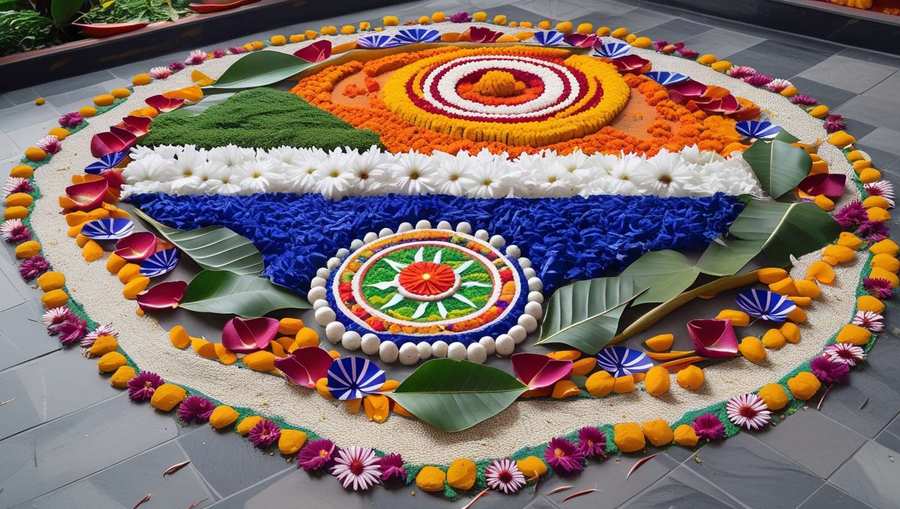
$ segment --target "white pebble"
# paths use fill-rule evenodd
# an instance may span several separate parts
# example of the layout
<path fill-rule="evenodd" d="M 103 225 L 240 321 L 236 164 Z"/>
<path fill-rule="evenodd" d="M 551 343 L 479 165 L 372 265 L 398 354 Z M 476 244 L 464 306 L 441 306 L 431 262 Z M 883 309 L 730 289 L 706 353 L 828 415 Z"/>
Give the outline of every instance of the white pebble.
<path fill-rule="evenodd" d="M 495 342 L 495 350 L 498 355 L 506 357 L 510 355 L 514 352 L 515 348 L 515 341 L 509 336 L 504 334 L 499 336 L 498 336 Z"/>
<path fill-rule="evenodd" d="M 343 335 L 341 339 L 341 344 L 345 349 L 350 350 L 356 350 L 360 348 L 361 344 L 361 337 L 359 333 L 355 331 L 346 331 Z"/>
<path fill-rule="evenodd" d="M 339 258 L 335 257 L 330 257 L 326 263 L 326 267 L 332 270 L 336 268 L 341 264 L 341 260 Z"/>
<path fill-rule="evenodd" d="M 324 278 L 317 276 L 313 278 L 312 279 L 310 283 L 311 288 L 316 287 L 325 287 L 327 280 Z"/>
<path fill-rule="evenodd" d="M 480 229 L 475 232 L 474 236 L 478 239 L 484 241 L 488 241 L 489 237 L 489 233 L 482 229 Z"/>
<path fill-rule="evenodd" d="M 317 310 L 323 307 L 328 307 L 328 304 L 329 305 L 327 300 L 323 298 L 323 299 L 314 300 L 313 303 L 313 310 Z"/>
<path fill-rule="evenodd" d="M 533 277 L 536 277 L 536 272 L 533 267 L 523 268 L 523 274 L 525 275 L 526 279 L 529 279 Z"/>
<path fill-rule="evenodd" d="M 363 240 L 364 243 L 370 243 L 376 240 L 377 240 L 378 236 L 377 233 L 373 232 L 369 232 L 364 235 Z"/>
<path fill-rule="evenodd" d="M 422 341 L 417 344 L 418 353 L 420 360 L 426 360 L 432 356 L 432 345 L 426 341 Z"/>
<path fill-rule="evenodd" d="M 514 244 L 509 244 L 506 248 L 505 252 L 508 257 L 513 258 L 517 258 L 521 256 L 521 250 L 518 246 Z"/>
<path fill-rule="evenodd" d="M 364 244 L 362 240 L 360 239 L 353 239 L 355 240 L 351 241 L 350 248 L 355 250 L 360 248 Z"/>
<path fill-rule="evenodd" d="M 389 228 L 384 227 L 386 228 L 382 228 L 378 233 L 378 238 L 383 238 L 391 235 L 395 232 Z"/>
<path fill-rule="evenodd" d="M 322 267 L 318 269 L 317 268 L 316 276 L 319 277 L 326 279 L 326 281 L 329 276 L 331 271 L 326 267 Z"/>
<path fill-rule="evenodd" d="M 456 231 L 460 233 L 467 234 L 471 233 L 472 229 L 472 227 L 470 223 L 466 222 L 461 222 L 457 224 Z"/>
<path fill-rule="evenodd" d="M 524 268 L 527 268 L 532 266 L 532 264 L 529 258 L 525 257 L 520 257 L 518 261 L 519 261 L 520 266 Z"/>
<path fill-rule="evenodd" d="M 467 347 L 466 352 L 466 356 L 469 361 L 475 363 L 481 364 L 485 362 L 487 358 L 487 352 L 484 346 L 477 342 L 473 342 Z"/>
<path fill-rule="evenodd" d="M 528 314 L 524 314 L 519 316 L 518 320 L 518 324 L 525 328 L 528 333 L 530 333 L 536 330 L 538 323 L 536 318 Z"/>
<path fill-rule="evenodd" d="M 397 231 L 399 233 L 410 231 L 413 229 L 413 225 L 411 223 L 407 222 L 403 222 L 398 226 Z"/>
<path fill-rule="evenodd" d="M 506 240 L 500 235 L 494 235 L 490 237 L 489 243 L 495 248 L 502 249 L 506 244 Z"/>
<path fill-rule="evenodd" d="M 399 350 L 396 344 L 390 341 L 385 341 L 381 343 L 378 351 L 380 360 L 385 363 L 391 363 L 395 362 L 398 358 L 399 354 Z"/>
<path fill-rule="evenodd" d="M 314 311 L 314 318 L 316 323 L 323 327 L 332 322 L 336 319 L 336 315 L 334 311 L 329 307 L 322 307 Z"/>
<path fill-rule="evenodd" d="M 495 351 L 495 341 L 493 337 L 489 336 L 485 336 L 479 339 L 479 343 L 483 346 L 487 355 L 492 355 Z"/>
<path fill-rule="evenodd" d="M 530 315 L 539 320 L 543 317 L 543 311 L 541 303 L 533 302 L 527 302 L 524 308 L 524 312 Z"/>
<path fill-rule="evenodd" d="M 361 349 L 365 354 L 369 355 L 373 355 L 378 353 L 381 342 L 377 335 L 371 333 L 367 333 L 362 336 L 361 341 Z"/>
<path fill-rule="evenodd" d="M 335 256 L 341 259 L 342 259 L 349 255 L 349 250 L 346 248 L 341 248 L 336 252 Z"/>
<path fill-rule="evenodd" d="M 447 356 L 448 348 L 447 343 L 441 340 L 437 340 L 432 345 L 432 353 L 434 357 L 442 358 Z"/>
<path fill-rule="evenodd" d="M 534 291 L 541 291 L 543 288 L 543 284 L 540 278 L 534 277 L 529 277 L 528 280 L 528 286 L 529 290 Z"/>
<path fill-rule="evenodd" d="M 459 342 L 454 342 L 449 345 L 447 352 L 447 358 L 455 360 L 465 360 L 467 352 L 466 346 Z"/>
<path fill-rule="evenodd" d="M 431 222 L 425 219 L 423 219 L 416 222 L 415 228 L 420 230 L 425 229 L 430 229 L 431 227 Z"/>
<path fill-rule="evenodd" d="M 442 230 L 452 230 L 452 226 L 449 222 L 445 220 L 440 220 L 437 225 L 437 229 Z"/>
<path fill-rule="evenodd" d="M 320 286 L 316 286 L 318 287 L 313 287 L 308 291 L 307 298 L 308 301 L 315 302 L 316 300 L 325 299 L 326 295 L 326 288 Z"/>
<path fill-rule="evenodd" d="M 402 345 L 399 350 L 399 360 L 401 364 L 406 365 L 411 365 L 416 363 L 419 359 L 419 352 L 417 346 L 411 342 L 407 342 Z"/>
<path fill-rule="evenodd" d="M 345 327 L 342 322 L 336 321 L 332 321 L 325 326 L 325 335 L 329 342 L 336 344 L 341 341 L 343 336 L 346 331 Z"/>
<path fill-rule="evenodd" d="M 528 334 L 528 333 L 524 327 L 520 325 L 514 325 L 509 329 L 508 334 L 510 336 L 514 339 L 515 343 L 518 344 L 525 340 Z"/>
<path fill-rule="evenodd" d="M 544 297 L 541 291 L 530 291 L 527 297 L 528 301 L 533 302 L 537 302 L 542 304 L 544 301 Z"/>

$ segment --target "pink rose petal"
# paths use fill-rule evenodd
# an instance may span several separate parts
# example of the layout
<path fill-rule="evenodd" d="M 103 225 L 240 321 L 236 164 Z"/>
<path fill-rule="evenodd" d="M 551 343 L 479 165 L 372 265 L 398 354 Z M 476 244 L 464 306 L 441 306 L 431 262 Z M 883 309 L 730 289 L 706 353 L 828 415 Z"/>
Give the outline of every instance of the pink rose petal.
<path fill-rule="evenodd" d="M 137 232 L 119 240 L 116 244 L 115 254 L 129 261 L 133 262 L 142 261 L 154 253 L 156 249 L 158 239 L 153 233 L 147 232 Z"/>
<path fill-rule="evenodd" d="M 738 355 L 738 344 L 734 329 L 730 320 L 708 319 L 696 319 L 688 322 L 687 326 L 689 334 L 693 341 L 696 354 L 707 358 L 730 358 Z"/>
<path fill-rule="evenodd" d="M 151 119 L 147 117 L 128 116 L 123 118 L 122 124 L 121 124 L 124 129 L 132 133 L 134 136 L 139 137 L 149 132 L 152 121 Z"/>
<path fill-rule="evenodd" d="M 796 186 L 803 192 L 813 196 L 823 194 L 827 197 L 834 200 L 840 198 L 844 192 L 847 175 L 841 174 L 821 173 L 808 176 Z"/>
<path fill-rule="evenodd" d="M 108 184 L 109 188 L 117 190 L 125 183 L 125 180 L 121 170 L 116 168 L 114 169 L 109 169 L 101 171 L 100 176 L 104 178 Z"/>
<path fill-rule="evenodd" d="M 701 102 L 695 99 L 695 101 L 700 109 L 708 113 L 727 115 L 734 113 L 740 109 L 740 104 L 734 96 L 730 94 L 720 99 L 716 99 L 706 102 Z"/>
<path fill-rule="evenodd" d="M 289 380 L 296 384 L 309 388 L 314 388 L 317 380 L 327 376 L 327 372 L 333 362 L 332 357 L 323 349 L 316 347 L 298 348 L 289 356 L 275 360 L 275 366 L 285 374 Z"/>
<path fill-rule="evenodd" d="M 145 100 L 146 104 L 154 108 L 160 112 L 167 112 L 175 110 L 184 104 L 184 99 L 177 99 L 165 97 L 164 95 L 157 95 L 149 97 Z"/>
<path fill-rule="evenodd" d="M 564 37 L 565 42 L 570 45 L 579 48 L 591 48 L 599 43 L 599 38 L 594 34 L 569 34 Z"/>
<path fill-rule="evenodd" d="M 646 65 L 649 64 L 649 61 L 637 55 L 630 54 L 612 60 L 612 62 L 616 67 L 619 72 L 635 72 L 643 70 Z"/>
<path fill-rule="evenodd" d="M 490 43 L 495 42 L 503 35 L 502 32 L 496 31 L 486 28 L 472 26 L 469 30 L 470 40 L 474 43 Z"/>
<path fill-rule="evenodd" d="M 519 353 L 511 356 L 513 370 L 517 378 L 527 385 L 529 389 L 537 389 L 550 386 L 569 375 L 573 365 L 572 361 L 566 360 L 558 360 L 542 354 L 526 353 Z"/>
<path fill-rule="evenodd" d="M 177 308 L 185 293 L 187 287 L 187 283 L 183 281 L 172 281 L 160 283 L 156 285 L 139 295 L 136 300 L 140 308 L 146 311 L 169 309 Z"/>
<path fill-rule="evenodd" d="M 316 63 L 324 60 L 330 57 L 332 50 L 332 43 L 328 40 L 322 39 L 300 49 L 293 53 L 293 55 L 310 63 Z"/>
<path fill-rule="evenodd" d="M 99 158 L 111 153 L 125 150 L 131 147 L 136 141 L 136 137 L 131 133 L 122 129 L 118 129 L 116 133 L 112 132 L 103 132 L 95 134 L 92 138 L 91 143 L 91 152 L 94 157 Z"/>
<path fill-rule="evenodd" d="M 702 97 L 708 87 L 704 84 L 696 81 L 692 79 L 688 79 L 679 83 L 677 83 L 668 87 L 670 94 L 674 91 L 684 97 L 689 98 Z"/>
<path fill-rule="evenodd" d="M 98 179 L 68 186 L 65 191 L 67 196 L 76 203 L 75 209 L 84 211 L 91 210 L 100 206 L 105 196 L 109 186 L 105 179 Z"/>
<path fill-rule="evenodd" d="M 223 328 L 222 343 L 229 351 L 247 353 L 267 348 L 278 332 L 279 321 L 273 318 L 263 317 L 251 319 L 244 319 L 236 317 L 228 321 Z"/>

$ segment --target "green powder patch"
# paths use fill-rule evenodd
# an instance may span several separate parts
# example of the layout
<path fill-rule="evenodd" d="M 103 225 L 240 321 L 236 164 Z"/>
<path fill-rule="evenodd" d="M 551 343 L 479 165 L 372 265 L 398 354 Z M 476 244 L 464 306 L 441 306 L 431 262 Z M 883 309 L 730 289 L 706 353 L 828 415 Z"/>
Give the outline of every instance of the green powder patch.
<path fill-rule="evenodd" d="M 329 113 L 313 106 L 297 96 L 288 92 L 267 88 L 258 88 L 237 93 L 226 100 L 199 113 L 183 110 L 177 110 L 161 115 L 154 120 L 152 130 L 140 143 L 146 146 L 191 144 L 207 149 L 232 144 L 244 147 L 270 149 L 282 146 L 303 147 L 316 147 L 328 150 L 345 147 L 367 150 L 373 145 L 381 147 L 379 135 L 369 130 L 357 129 Z"/>

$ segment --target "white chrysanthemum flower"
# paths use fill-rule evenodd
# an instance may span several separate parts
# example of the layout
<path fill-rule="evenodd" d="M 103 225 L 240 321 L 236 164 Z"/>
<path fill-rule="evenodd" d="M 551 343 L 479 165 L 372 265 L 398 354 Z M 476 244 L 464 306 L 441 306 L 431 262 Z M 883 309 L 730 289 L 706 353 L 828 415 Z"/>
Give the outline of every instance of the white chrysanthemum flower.
<path fill-rule="evenodd" d="M 706 151 L 702 150 L 696 145 L 690 145 L 692 146 L 684 147 L 679 153 L 682 158 L 688 162 L 696 164 L 707 164 L 716 161 L 722 161 L 724 158 L 714 151 Z"/>
<path fill-rule="evenodd" d="M 500 158 L 486 151 L 482 151 L 474 158 L 473 162 L 461 178 L 460 182 L 467 196 L 478 198 L 501 198 L 511 194 L 513 183 L 510 179 L 510 174 Z"/>
<path fill-rule="evenodd" d="M 241 188 L 240 194 L 247 194 L 264 193 L 269 191 L 271 187 L 277 186 L 279 181 L 283 179 L 283 174 L 280 170 L 280 165 L 276 160 L 271 160 L 258 161 L 254 160 L 243 163 L 234 174 L 235 184 Z"/>
<path fill-rule="evenodd" d="M 685 164 L 678 155 L 666 151 L 662 151 L 656 156 L 641 162 L 630 177 L 632 181 L 642 194 L 648 194 L 666 197 L 690 195 L 694 192 L 698 183 L 697 179 L 698 175 L 693 165 Z"/>
<path fill-rule="evenodd" d="M 304 193 L 316 192 L 318 186 L 317 181 L 317 170 L 325 165 L 329 155 L 323 150 L 316 148 L 314 149 L 307 149 L 301 156 L 294 159 L 293 164 L 285 165 L 283 169 L 285 175 L 288 180 L 287 187 L 292 192 L 303 194 Z"/>
<path fill-rule="evenodd" d="M 321 194 L 330 199 L 339 199 L 349 192 L 354 186 L 355 175 L 349 170 L 348 164 L 349 158 L 344 154 L 336 154 L 332 153 L 316 170 L 314 177 L 316 180 L 316 191 Z"/>
<path fill-rule="evenodd" d="M 167 160 L 157 154 L 149 154 L 140 159 L 129 164 L 122 173 L 127 183 L 132 184 L 136 184 L 142 181 L 163 182 L 167 182 L 180 177 L 177 167 L 173 164 L 174 160 Z"/>
<path fill-rule="evenodd" d="M 208 152 L 207 157 L 210 162 L 217 162 L 228 168 L 236 168 L 247 162 L 255 159 L 255 151 L 252 149 L 239 147 L 231 144 L 222 147 L 217 147 L 212 149 Z"/>
<path fill-rule="evenodd" d="M 159 145 L 154 148 L 153 151 L 155 154 L 165 160 L 174 161 L 179 154 L 184 151 L 185 147 L 194 147 L 191 145 L 186 146 L 172 145 Z"/>
<path fill-rule="evenodd" d="M 428 194 L 434 191 L 439 181 L 438 164 L 431 158 L 417 152 L 408 152 L 400 155 L 387 166 L 391 179 L 397 186 L 396 192 L 406 194 Z"/>
<path fill-rule="evenodd" d="M 360 194 L 373 194 L 389 185 L 389 173 L 385 168 L 393 158 L 388 154 L 384 154 L 377 147 L 372 147 L 361 153 L 355 149 L 347 153 L 346 163 L 347 169 L 353 177 L 353 184 Z"/>
<path fill-rule="evenodd" d="M 438 164 L 436 193 L 457 196 L 462 196 L 465 192 L 462 183 L 463 177 L 470 172 L 473 159 L 467 152 L 461 152 L 455 155 L 437 151 L 432 156 Z"/>
<path fill-rule="evenodd" d="M 551 197 L 561 197 L 574 195 L 577 188 L 578 179 L 576 175 L 567 171 L 562 165 L 548 164 L 548 165 L 534 169 L 523 175 L 531 191 L 530 196 Z"/>

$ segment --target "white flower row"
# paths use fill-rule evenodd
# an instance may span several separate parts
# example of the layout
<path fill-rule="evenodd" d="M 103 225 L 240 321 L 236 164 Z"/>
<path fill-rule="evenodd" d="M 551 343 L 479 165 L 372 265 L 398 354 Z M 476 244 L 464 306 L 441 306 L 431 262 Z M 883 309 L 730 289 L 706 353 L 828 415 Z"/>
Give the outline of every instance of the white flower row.
<path fill-rule="evenodd" d="M 650 195 L 668 197 L 711 195 L 715 193 L 764 195 L 749 165 L 737 154 L 727 158 L 692 146 L 675 153 L 664 150 L 652 157 L 629 154 L 617 155 L 586 155 L 579 151 L 563 156 L 551 151 L 511 158 L 506 154 L 495 155 L 485 150 L 475 155 L 436 152 L 430 156 L 414 152 L 392 154 L 373 147 L 365 152 L 340 148 L 329 152 L 318 149 L 282 147 L 266 151 L 239 147 L 231 145 L 204 151 L 189 145 L 133 148 L 132 161 L 124 170 L 123 196 L 141 193 L 245 195 L 270 192 L 319 193 L 331 199 L 347 196 L 390 194 L 444 194 L 477 198 L 524 197 L 556 197 L 602 195 Z"/>
<path fill-rule="evenodd" d="M 478 57 L 470 57 L 455 59 L 435 69 L 428 75 L 423 84 L 424 98 L 432 105 L 447 113 L 468 117 L 515 118 L 528 118 L 542 116 L 567 108 L 575 101 L 580 91 L 579 83 L 569 70 L 562 66 L 550 62 L 524 57 L 509 57 L 492 58 Z M 537 75 L 543 81 L 544 89 L 539 97 L 521 104 L 511 105 L 488 105 L 465 99 L 458 95 L 457 88 L 459 80 L 482 69 L 504 69 L 522 71 Z M 440 96 L 445 102 L 440 101 L 431 94 L 431 88 L 436 76 L 449 66 L 451 69 L 438 78 L 437 89 Z M 555 69 L 566 77 L 570 87 L 568 95 L 562 96 L 565 90 L 562 79 L 548 68 Z"/>

